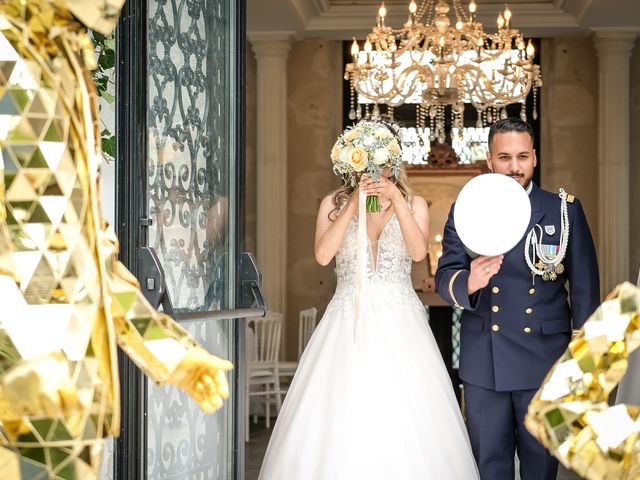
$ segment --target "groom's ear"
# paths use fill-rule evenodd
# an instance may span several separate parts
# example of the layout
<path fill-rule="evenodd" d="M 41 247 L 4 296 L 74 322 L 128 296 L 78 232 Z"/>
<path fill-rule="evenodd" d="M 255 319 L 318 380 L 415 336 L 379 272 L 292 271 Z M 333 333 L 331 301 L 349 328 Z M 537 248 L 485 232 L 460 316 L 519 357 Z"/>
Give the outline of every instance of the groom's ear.
<path fill-rule="evenodd" d="M 491 155 L 491 151 L 489 150 L 487 150 L 486 159 L 487 166 L 492 173 L 493 171 L 492 160 Z"/>

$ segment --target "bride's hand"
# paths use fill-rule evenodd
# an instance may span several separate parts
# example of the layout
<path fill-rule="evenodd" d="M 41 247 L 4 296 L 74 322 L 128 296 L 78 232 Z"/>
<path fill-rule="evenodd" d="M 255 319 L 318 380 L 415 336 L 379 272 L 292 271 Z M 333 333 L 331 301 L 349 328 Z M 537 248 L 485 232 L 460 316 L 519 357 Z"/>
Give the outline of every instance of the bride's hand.
<path fill-rule="evenodd" d="M 364 174 L 360 182 L 360 186 L 367 196 L 375 196 L 387 198 L 393 202 L 396 199 L 403 198 L 401 193 L 397 186 L 385 176 L 381 176 L 377 182 L 372 179 L 368 174 Z"/>

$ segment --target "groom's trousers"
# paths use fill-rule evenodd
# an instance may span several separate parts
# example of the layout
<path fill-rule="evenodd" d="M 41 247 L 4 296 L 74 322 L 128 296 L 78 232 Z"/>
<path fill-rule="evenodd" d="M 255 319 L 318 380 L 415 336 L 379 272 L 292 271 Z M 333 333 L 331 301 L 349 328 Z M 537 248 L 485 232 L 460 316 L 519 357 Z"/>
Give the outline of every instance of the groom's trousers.
<path fill-rule="evenodd" d="M 525 428 L 524 419 L 529 403 L 537 390 L 530 390 L 499 392 L 470 384 L 464 382 L 464 396 L 467 427 L 473 451 L 482 480 L 514 480 L 514 455 L 517 448 L 520 465 L 520 480 L 556 480 L 558 463 L 537 440 L 533 438 Z"/>

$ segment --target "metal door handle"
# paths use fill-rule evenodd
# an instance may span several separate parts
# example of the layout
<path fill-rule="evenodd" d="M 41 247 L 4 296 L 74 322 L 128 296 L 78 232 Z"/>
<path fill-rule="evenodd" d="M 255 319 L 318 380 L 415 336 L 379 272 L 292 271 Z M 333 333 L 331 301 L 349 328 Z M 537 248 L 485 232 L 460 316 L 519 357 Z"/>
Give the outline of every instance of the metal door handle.
<path fill-rule="evenodd" d="M 161 304 L 164 312 L 170 316 L 174 317 L 174 311 L 170 296 L 167 290 L 165 274 L 163 268 L 155 250 L 152 247 L 147 246 L 143 247 L 139 247 L 137 251 L 138 263 L 141 273 L 142 293 L 156 310 Z"/>
<path fill-rule="evenodd" d="M 249 252 L 242 252 L 240 258 L 240 308 L 234 309 L 218 310 L 208 311 L 182 312 L 178 314 L 179 320 L 208 320 L 241 319 L 255 317 L 262 317 L 266 315 L 266 306 L 261 289 L 261 273 L 254 256 Z"/>
<path fill-rule="evenodd" d="M 242 252 L 240 256 L 240 268 L 239 275 L 240 295 L 239 308 L 235 309 L 189 312 L 182 312 L 178 314 L 179 320 L 208 320 L 235 319 L 265 316 L 267 309 L 261 289 L 261 280 L 262 276 L 254 256 L 249 252 Z M 142 291 L 146 299 L 157 309 L 161 304 L 164 312 L 175 318 L 176 316 L 166 284 L 165 274 L 157 254 L 153 248 L 148 246 L 139 248 L 137 253 L 142 279 Z M 222 262 L 226 261 L 223 257 Z"/>

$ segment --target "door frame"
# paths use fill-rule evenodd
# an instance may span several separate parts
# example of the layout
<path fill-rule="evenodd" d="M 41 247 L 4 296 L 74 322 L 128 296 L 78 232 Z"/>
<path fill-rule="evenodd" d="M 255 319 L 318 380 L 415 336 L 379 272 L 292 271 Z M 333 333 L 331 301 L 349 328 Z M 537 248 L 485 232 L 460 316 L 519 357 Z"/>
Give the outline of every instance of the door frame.
<path fill-rule="evenodd" d="M 142 227 L 141 216 L 147 211 L 146 186 L 146 162 L 138 160 L 148 158 L 147 19 L 147 0 L 130 0 L 125 2 L 116 31 L 116 142 L 115 227 L 120 245 L 119 259 L 139 279 L 140 273 L 136 252 L 137 246 L 146 245 L 146 228 Z M 128 357 L 118 350 L 118 366 L 120 382 L 120 433 L 115 442 L 113 475 L 115 480 L 146 480 L 147 475 L 146 460 L 147 435 L 145 417 L 146 407 L 146 382 L 142 373 Z"/>

